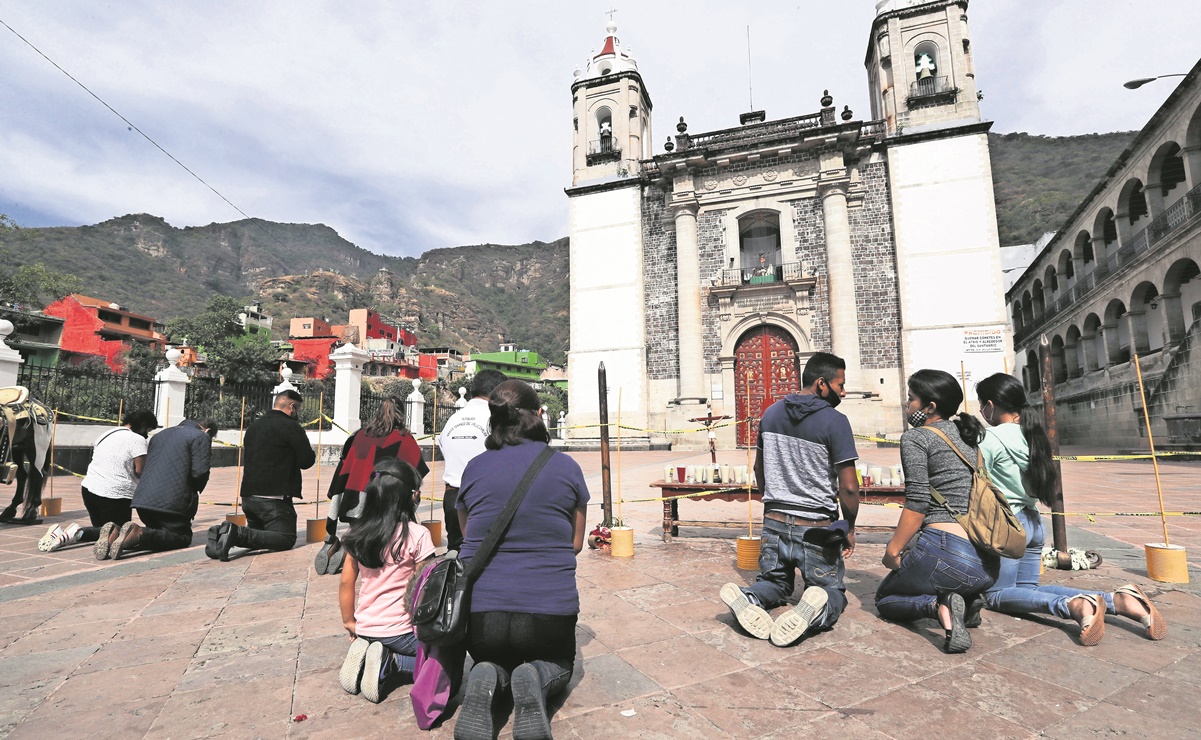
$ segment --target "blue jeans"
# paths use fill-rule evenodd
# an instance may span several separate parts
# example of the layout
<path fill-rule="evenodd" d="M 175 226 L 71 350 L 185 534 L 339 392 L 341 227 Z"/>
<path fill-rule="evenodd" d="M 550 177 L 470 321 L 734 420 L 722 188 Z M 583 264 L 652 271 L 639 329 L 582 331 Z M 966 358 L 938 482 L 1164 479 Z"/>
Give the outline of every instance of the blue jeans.
<path fill-rule="evenodd" d="M 805 533 L 813 528 L 793 525 L 765 518 L 761 535 L 760 572 L 755 583 L 741 590 L 767 611 L 785 603 L 794 590 L 795 571 L 799 569 L 804 585 L 819 587 L 826 591 L 828 599 L 825 611 L 810 626 L 810 632 L 830 629 L 837 621 L 846 606 L 844 578 L 845 570 L 841 543 L 824 545 L 804 540 Z"/>
<path fill-rule="evenodd" d="M 985 602 L 989 609 L 1012 614 L 1039 613 L 1050 614 L 1066 619 L 1071 619 L 1067 604 L 1070 599 L 1081 594 L 1098 595 L 1104 599 L 1107 613 L 1116 614 L 1112 594 L 1051 585 L 1039 585 L 1041 553 L 1045 543 L 1045 526 L 1037 510 L 1023 509 L 1016 515 L 1027 533 L 1027 543 L 1026 552 L 1021 559 L 1002 558 L 996 582 L 984 595 Z"/>
<path fill-rule="evenodd" d="M 998 568 L 997 558 L 982 558 L 970 541 L 962 537 L 937 529 L 925 528 L 920 531 L 916 543 L 902 558 L 899 569 L 888 573 L 878 587 L 875 598 L 877 610 L 885 618 L 898 621 L 910 621 L 925 617 L 937 619 L 937 597 L 951 593 L 958 593 L 968 600 L 990 587 L 996 579 Z"/>
<path fill-rule="evenodd" d="M 386 674 L 391 672 L 390 664 L 400 671 L 408 673 L 411 678 L 415 668 L 418 643 L 415 632 L 410 632 L 399 636 L 378 638 L 364 636 L 364 639 L 383 644 L 390 652 L 393 660 L 385 662 L 381 669 Z"/>

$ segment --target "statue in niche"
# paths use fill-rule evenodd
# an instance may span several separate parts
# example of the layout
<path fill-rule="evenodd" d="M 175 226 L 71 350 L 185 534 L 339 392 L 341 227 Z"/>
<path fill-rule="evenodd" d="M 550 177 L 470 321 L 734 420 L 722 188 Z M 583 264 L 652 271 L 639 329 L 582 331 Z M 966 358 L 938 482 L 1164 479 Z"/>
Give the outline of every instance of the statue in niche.
<path fill-rule="evenodd" d="M 931 56 L 928 52 L 921 52 L 917 57 L 915 63 L 915 70 L 917 74 L 917 80 L 923 80 L 935 76 L 937 72 L 937 68 Z"/>

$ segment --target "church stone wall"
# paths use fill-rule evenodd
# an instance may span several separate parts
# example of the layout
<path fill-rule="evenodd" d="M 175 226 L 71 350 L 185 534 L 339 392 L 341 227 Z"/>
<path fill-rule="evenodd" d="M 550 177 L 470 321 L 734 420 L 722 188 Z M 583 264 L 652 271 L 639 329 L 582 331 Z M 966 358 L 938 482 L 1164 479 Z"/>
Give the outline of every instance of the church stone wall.
<path fill-rule="evenodd" d="M 861 367 L 869 370 L 900 367 L 900 309 L 897 285 L 896 249 L 893 238 L 891 205 L 888 191 L 887 168 L 885 162 L 873 162 L 858 167 L 863 187 L 863 199 L 859 208 L 851 209 L 849 215 L 859 331 Z"/>
<path fill-rule="evenodd" d="M 701 282 L 702 288 L 709 285 L 711 280 L 720 277 L 725 265 L 725 227 L 724 220 L 729 208 L 702 212 L 698 216 L 698 244 Z M 720 373 L 721 335 L 718 301 L 712 296 L 707 296 L 702 306 L 702 349 L 705 360 L 705 372 L 711 374 Z"/>
<path fill-rule="evenodd" d="M 675 232 L 665 228 L 666 211 L 665 192 L 650 185 L 642 190 L 642 236 L 645 294 L 645 331 L 648 375 L 653 381 L 679 378 L 678 350 L 679 352 Z"/>
<path fill-rule="evenodd" d="M 817 351 L 830 351 L 832 344 L 830 326 L 828 280 L 823 209 L 819 198 L 806 198 L 788 202 L 793 210 L 793 220 L 796 237 L 795 247 L 798 260 L 803 264 L 806 274 L 812 269 L 818 278 L 810 300 L 810 311 L 812 319 L 812 347 Z"/>

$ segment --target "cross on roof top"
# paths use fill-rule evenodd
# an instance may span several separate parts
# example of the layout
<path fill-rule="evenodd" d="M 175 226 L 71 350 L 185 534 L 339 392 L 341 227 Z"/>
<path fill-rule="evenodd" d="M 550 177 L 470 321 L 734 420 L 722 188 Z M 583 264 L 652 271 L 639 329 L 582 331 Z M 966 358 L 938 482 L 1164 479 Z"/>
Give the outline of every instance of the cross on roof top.
<path fill-rule="evenodd" d="M 617 12 L 616 8 L 609 11 L 604 12 L 609 16 L 610 21 L 614 20 L 613 19 L 613 14 Z"/>

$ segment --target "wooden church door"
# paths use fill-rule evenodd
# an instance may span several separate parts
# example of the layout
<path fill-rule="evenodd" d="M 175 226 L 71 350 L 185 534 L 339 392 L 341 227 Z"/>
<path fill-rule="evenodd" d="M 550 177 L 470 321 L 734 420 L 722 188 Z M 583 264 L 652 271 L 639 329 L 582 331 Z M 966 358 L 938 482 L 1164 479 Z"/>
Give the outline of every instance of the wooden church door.
<path fill-rule="evenodd" d="M 738 446 L 753 446 L 757 438 L 759 420 L 766 409 L 773 403 L 788 394 L 798 392 L 800 387 L 800 379 L 797 366 L 798 345 L 786 331 L 770 325 L 764 325 L 749 330 L 739 339 L 735 352 L 736 414 L 741 422 L 751 417 L 751 424 L 738 423 Z"/>

